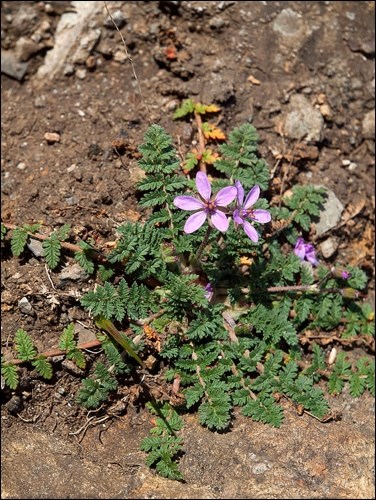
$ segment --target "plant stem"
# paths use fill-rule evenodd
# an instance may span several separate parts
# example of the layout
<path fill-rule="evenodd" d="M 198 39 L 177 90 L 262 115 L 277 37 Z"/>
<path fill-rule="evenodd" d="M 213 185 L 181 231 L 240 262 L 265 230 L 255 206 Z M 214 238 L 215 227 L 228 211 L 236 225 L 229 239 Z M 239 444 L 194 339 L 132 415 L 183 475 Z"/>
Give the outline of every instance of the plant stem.
<path fill-rule="evenodd" d="M 190 264 L 192 267 L 196 267 L 199 262 L 200 259 L 204 249 L 207 245 L 210 234 L 211 234 L 212 228 L 209 224 L 207 230 L 200 246 L 198 250 L 194 256 L 190 258 Z"/>
<path fill-rule="evenodd" d="M 201 117 L 199 113 L 195 112 L 194 114 L 197 128 L 198 130 L 199 145 L 198 150 L 201 155 L 204 153 L 205 149 L 205 139 L 202 130 L 202 121 Z M 204 161 L 200 160 L 199 163 L 199 170 L 206 173 L 206 165 Z"/>

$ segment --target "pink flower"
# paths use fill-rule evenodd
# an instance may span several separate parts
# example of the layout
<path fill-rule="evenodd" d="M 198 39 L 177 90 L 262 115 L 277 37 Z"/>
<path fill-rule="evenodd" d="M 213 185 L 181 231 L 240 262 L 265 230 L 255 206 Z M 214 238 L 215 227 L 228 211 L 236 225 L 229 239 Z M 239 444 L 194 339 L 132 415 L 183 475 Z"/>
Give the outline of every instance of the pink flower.
<path fill-rule="evenodd" d="M 183 210 L 196 211 L 187 220 L 184 227 L 185 233 L 189 234 L 194 232 L 202 226 L 206 219 L 218 230 L 224 232 L 228 229 L 229 221 L 225 214 L 225 207 L 231 203 L 235 198 L 237 194 L 237 189 L 233 186 L 229 186 L 222 189 L 211 199 L 211 186 L 206 174 L 200 171 L 196 175 L 196 186 L 199 194 L 199 198 L 188 196 L 176 196 L 173 202 L 176 207 Z"/>
<path fill-rule="evenodd" d="M 299 237 L 295 245 L 294 250 L 295 255 L 297 255 L 301 260 L 305 260 L 309 261 L 312 265 L 316 266 L 318 265 L 318 261 L 316 257 L 316 253 L 313 245 L 308 243 L 305 243 L 303 238 Z"/>
<path fill-rule="evenodd" d="M 204 294 L 208 301 L 210 302 L 213 296 L 214 292 L 213 288 L 210 282 L 204 287 L 205 292 Z"/>
<path fill-rule="evenodd" d="M 235 184 L 237 191 L 237 208 L 232 215 L 235 223 L 243 226 L 244 231 L 253 242 L 257 243 L 259 236 L 256 230 L 251 223 L 246 219 L 261 223 L 268 223 L 271 219 L 271 215 L 269 211 L 262 209 L 253 209 L 252 207 L 260 197 L 260 187 L 257 185 L 252 188 L 244 202 L 244 190 L 241 183 L 237 180 Z"/>

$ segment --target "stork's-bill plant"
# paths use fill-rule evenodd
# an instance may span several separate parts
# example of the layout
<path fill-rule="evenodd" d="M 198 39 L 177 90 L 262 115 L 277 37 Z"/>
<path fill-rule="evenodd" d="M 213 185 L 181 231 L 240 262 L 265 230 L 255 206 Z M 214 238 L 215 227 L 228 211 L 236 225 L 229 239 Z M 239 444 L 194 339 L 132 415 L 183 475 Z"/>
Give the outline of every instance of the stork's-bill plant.
<path fill-rule="evenodd" d="M 325 191 L 308 186 L 295 186 L 290 197 L 275 205 L 267 201 L 275 194 L 267 181 L 270 175 L 266 162 L 257 157 L 257 133 L 252 125 L 246 124 L 230 132 L 228 141 L 220 146 L 218 158 L 207 170 L 184 171 L 170 136 L 157 124 L 149 128 L 139 149 L 145 177 L 138 185 L 140 206 L 146 210 L 143 222 L 125 223 L 117 228 L 118 238 L 116 246 L 98 266 L 95 249 L 81 242 L 75 259 L 91 274 L 97 272 L 97 287 L 82 296 L 81 303 L 94 316 L 108 364 L 99 364 L 85 380 L 76 400 L 88 409 L 103 405 L 109 396 L 115 398 L 120 384 L 135 383 L 131 371 L 140 371 L 141 389 L 156 375 L 155 384 L 161 384 L 161 394 L 170 396 L 170 402 L 152 401 L 157 424 L 142 446 L 149 455 L 147 463 L 165 477 L 181 479 L 177 464 L 184 444 L 178 435 L 184 412 L 196 410 L 202 424 L 213 430 L 224 430 L 229 427 L 235 406 L 251 419 L 279 427 L 283 420 L 282 397 L 322 422 L 331 418 L 329 405 L 317 383 L 327 379 L 329 392 L 338 394 L 349 381 L 351 394 L 357 396 L 367 389 L 374 394 L 374 361 L 365 356 L 353 365 L 340 355 L 338 362 L 327 364 L 324 350 L 308 334 L 314 330 L 317 337 L 330 339 L 334 332 L 339 346 L 343 337 L 350 346 L 353 338 L 368 345 L 374 332 L 372 311 L 362 299 L 367 280 L 364 271 L 344 264 L 327 266 L 318 259 L 314 244 L 305 242 L 323 204 Z M 53 243 L 59 251 L 46 253 L 54 267 L 59 263 L 61 248 L 67 248 L 67 229 L 54 236 Z M 25 332 L 16 345 L 24 360 L 41 363 L 42 357 L 25 341 Z M 12 390 L 18 385 L 14 365 L 7 357 L 2 366 L 2 376 Z M 24 250 L 30 229 L 26 227 L 14 232 L 12 245 L 19 256 Z M 86 368 L 71 334 L 61 348 Z M 210 108 L 195 106 L 194 112 L 209 112 Z M 154 360 L 150 373 L 150 355 Z"/>

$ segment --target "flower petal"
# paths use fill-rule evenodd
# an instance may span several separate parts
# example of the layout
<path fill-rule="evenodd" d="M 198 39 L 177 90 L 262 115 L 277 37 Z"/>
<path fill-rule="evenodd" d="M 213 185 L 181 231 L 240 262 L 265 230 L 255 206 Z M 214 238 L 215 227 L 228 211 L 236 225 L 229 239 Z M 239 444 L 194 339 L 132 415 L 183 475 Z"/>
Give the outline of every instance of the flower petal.
<path fill-rule="evenodd" d="M 270 222 L 271 218 L 271 215 L 269 211 L 262 209 L 255 209 L 254 211 L 253 209 L 253 214 L 252 219 L 258 222 L 262 223 L 266 223 Z"/>
<path fill-rule="evenodd" d="M 241 206 L 242 206 L 244 198 L 244 190 L 242 185 L 240 181 L 238 180 L 235 181 L 235 186 L 237 190 L 237 197 L 238 205 Z"/>
<path fill-rule="evenodd" d="M 244 203 L 243 208 L 247 209 L 254 205 L 254 204 L 258 199 L 260 195 L 260 187 L 257 185 L 253 187 L 247 196 Z"/>
<path fill-rule="evenodd" d="M 209 282 L 205 287 L 204 289 L 205 291 L 204 295 L 210 303 L 211 298 L 212 299 L 214 292 L 212 284 Z"/>
<path fill-rule="evenodd" d="M 295 245 L 294 250 L 295 255 L 296 255 L 301 259 L 303 260 L 305 256 L 305 246 L 303 238 L 299 237 Z"/>
<path fill-rule="evenodd" d="M 215 204 L 218 206 L 224 207 L 230 204 L 236 197 L 238 192 L 235 186 L 229 186 L 224 188 L 223 188 L 216 194 L 215 199 Z"/>
<path fill-rule="evenodd" d="M 217 211 L 213 213 L 211 217 L 211 221 L 215 228 L 223 232 L 227 231 L 227 230 L 229 226 L 229 221 L 225 214 L 221 211 Z"/>
<path fill-rule="evenodd" d="M 244 220 L 240 215 L 240 212 L 237 208 L 233 213 L 233 218 L 235 222 L 235 223 L 239 224 L 243 224 Z"/>
<path fill-rule="evenodd" d="M 196 175 L 196 186 L 199 193 L 202 197 L 204 200 L 209 201 L 211 196 L 211 185 L 206 174 L 203 172 L 199 171 Z"/>
<path fill-rule="evenodd" d="M 202 209 L 205 205 L 199 200 L 191 196 L 178 196 L 174 198 L 173 203 L 176 207 L 185 210 L 193 210 Z"/>
<path fill-rule="evenodd" d="M 244 220 L 243 227 L 245 232 L 250 239 L 255 243 L 257 243 L 259 238 L 259 236 L 256 230 L 255 229 L 249 222 L 245 221 Z"/>
<path fill-rule="evenodd" d="M 191 215 L 187 220 L 184 227 L 184 232 L 188 234 L 195 232 L 198 229 L 202 226 L 205 221 L 207 216 L 206 212 L 202 211 L 200 211 Z"/>
<path fill-rule="evenodd" d="M 316 253 L 313 245 L 311 244 L 306 244 L 305 247 L 305 257 L 311 264 L 315 266 L 318 265 L 318 261 L 316 258 Z"/>

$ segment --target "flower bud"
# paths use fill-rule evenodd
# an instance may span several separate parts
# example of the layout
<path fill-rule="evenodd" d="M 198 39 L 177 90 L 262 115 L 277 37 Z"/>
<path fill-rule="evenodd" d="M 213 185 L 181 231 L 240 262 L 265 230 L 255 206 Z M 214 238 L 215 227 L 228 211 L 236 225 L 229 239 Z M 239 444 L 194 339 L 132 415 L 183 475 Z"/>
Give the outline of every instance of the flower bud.
<path fill-rule="evenodd" d="M 344 288 L 340 290 L 340 292 L 344 298 L 355 299 L 360 297 L 361 296 L 360 292 L 352 288 Z"/>

